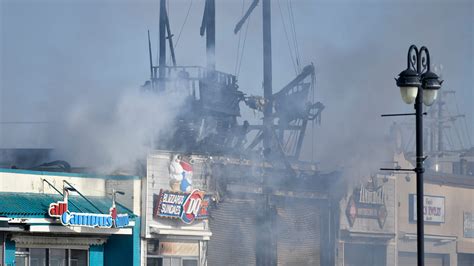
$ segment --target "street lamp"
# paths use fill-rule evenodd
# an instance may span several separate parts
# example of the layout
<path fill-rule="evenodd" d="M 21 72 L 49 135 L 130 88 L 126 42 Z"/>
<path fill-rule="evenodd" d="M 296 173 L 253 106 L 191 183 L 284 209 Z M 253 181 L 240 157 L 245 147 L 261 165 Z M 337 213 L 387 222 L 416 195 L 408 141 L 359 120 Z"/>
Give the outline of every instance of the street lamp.
<path fill-rule="evenodd" d="M 417 261 L 418 266 L 424 266 L 424 223 L 423 202 L 424 198 L 423 189 L 423 174 L 425 170 L 423 164 L 425 158 L 423 154 L 423 103 L 428 106 L 433 104 L 437 96 L 437 92 L 441 87 L 442 82 L 436 74 L 430 71 L 430 57 L 428 49 L 424 46 L 419 50 L 415 45 L 411 45 L 408 52 L 407 61 L 407 69 L 401 72 L 398 79 L 396 79 L 396 83 L 400 90 L 403 100 L 408 104 L 415 102 L 414 106 L 415 110 L 416 124 L 416 168 L 411 170 L 416 173 L 416 201 L 417 211 L 416 215 L 417 219 Z"/>
<path fill-rule="evenodd" d="M 121 191 L 120 191 L 113 189 L 112 192 L 112 206 L 114 207 L 116 206 L 115 202 L 116 204 L 116 194 L 125 195 L 125 192 Z"/>

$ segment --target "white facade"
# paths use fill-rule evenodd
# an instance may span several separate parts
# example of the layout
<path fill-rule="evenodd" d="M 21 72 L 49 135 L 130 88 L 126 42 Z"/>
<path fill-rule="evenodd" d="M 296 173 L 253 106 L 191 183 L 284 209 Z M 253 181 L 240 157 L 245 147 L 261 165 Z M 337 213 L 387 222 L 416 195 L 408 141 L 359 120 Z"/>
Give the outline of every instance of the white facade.
<path fill-rule="evenodd" d="M 83 194 L 87 196 L 102 196 L 111 197 L 113 189 L 120 190 L 126 193 L 123 195 L 117 194 L 117 201 L 134 212 L 136 214 L 140 214 L 140 194 L 141 180 L 138 178 L 125 178 L 122 176 L 98 176 L 91 174 L 65 173 L 47 172 L 23 170 L 7 169 L 0 169 L 0 192 L 14 192 L 56 194 L 59 193 L 48 184 L 45 180 L 62 192 L 63 185 L 63 181 L 69 182 Z"/>
<path fill-rule="evenodd" d="M 147 176 L 142 185 L 143 190 L 142 197 L 142 251 L 142 262 L 152 264 L 158 260 L 165 264 L 172 263 L 171 265 L 181 265 L 184 263 L 197 263 L 194 265 L 207 265 L 206 256 L 207 242 L 212 235 L 207 219 L 195 220 L 189 225 L 178 219 L 172 218 L 157 217 L 154 213 L 154 208 L 156 208 L 157 200 L 161 190 L 171 191 L 173 189 L 170 184 L 170 167 L 171 161 L 176 154 L 163 151 L 157 151 L 147 157 Z M 188 161 L 192 167 L 192 188 L 207 192 L 206 177 L 202 171 L 206 158 L 199 156 L 194 155 L 186 157 L 186 161 Z"/>

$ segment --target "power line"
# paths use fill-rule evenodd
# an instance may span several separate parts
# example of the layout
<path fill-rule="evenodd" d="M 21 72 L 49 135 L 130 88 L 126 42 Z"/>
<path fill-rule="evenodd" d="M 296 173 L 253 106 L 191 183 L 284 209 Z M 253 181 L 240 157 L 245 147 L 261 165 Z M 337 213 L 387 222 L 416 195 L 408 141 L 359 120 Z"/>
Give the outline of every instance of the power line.
<path fill-rule="evenodd" d="M 190 13 L 191 8 L 193 3 L 193 0 L 191 0 L 189 6 L 184 20 L 179 32 L 177 39 L 176 38 L 175 48 L 177 48 L 182 32 L 185 25 L 187 21 L 188 17 Z"/>
<path fill-rule="evenodd" d="M 295 22 L 293 9 L 292 6 L 291 0 L 288 0 L 288 9 L 291 23 L 290 24 L 292 27 L 293 37 L 296 54 L 296 64 L 298 68 L 299 71 L 301 71 L 300 59 L 299 46 L 297 37 L 296 32 Z"/>
<path fill-rule="evenodd" d="M 469 144 L 469 147 L 472 147 L 472 144 L 469 133 L 470 133 L 470 131 L 467 125 L 466 119 L 465 115 L 462 120 L 465 128 L 465 132 L 466 138 Z M 460 114 L 459 107 L 457 99 L 457 97 L 455 94 L 455 104 L 458 114 Z"/>
<path fill-rule="evenodd" d="M 247 36 L 249 26 L 251 18 L 250 16 L 248 19 L 243 42 L 241 55 L 240 57 L 238 69 L 236 75 L 238 77 L 240 73 L 241 66 L 242 64 L 243 58 L 245 47 Z"/>
<path fill-rule="evenodd" d="M 240 55 L 240 51 L 241 39 L 242 31 L 239 30 L 239 34 L 238 38 L 237 49 L 236 57 L 234 71 L 234 75 L 237 76 L 237 70 L 239 62 Z M 244 13 L 244 0 L 242 0 L 241 17 Z"/>
<path fill-rule="evenodd" d="M 283 26 L 285 35 L 287 42 L 288 45 L 290 58 L 292 62 L 293 66 L 295 70 L 295 74 L 298 74 L 298 69 L 295 62 L 296 61 L 293 57 L 292 48 L 290 44 L 290 42 L 287 31 L 285 21 L 280 3 L 280 0 L 277 1 L 278 4 L 281 17 L 282 24 Z M 296 51 L 295 52 L 296 54 Z"/>

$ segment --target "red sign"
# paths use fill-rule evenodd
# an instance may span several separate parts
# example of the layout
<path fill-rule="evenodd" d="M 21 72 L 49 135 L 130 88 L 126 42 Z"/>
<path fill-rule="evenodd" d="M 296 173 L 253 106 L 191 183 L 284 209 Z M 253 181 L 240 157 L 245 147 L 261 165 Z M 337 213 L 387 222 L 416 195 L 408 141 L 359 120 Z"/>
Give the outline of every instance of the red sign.
<path fill-rule="evenodd" d="M 68 208 L 68 206 L 67 202 L 63 201 L 59 201 L 56 203 L 51 203 L 48 210 L 49 216 L 54 217 L 61 217 L 63 213 L 67 212 Z"/>

